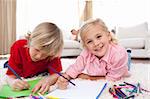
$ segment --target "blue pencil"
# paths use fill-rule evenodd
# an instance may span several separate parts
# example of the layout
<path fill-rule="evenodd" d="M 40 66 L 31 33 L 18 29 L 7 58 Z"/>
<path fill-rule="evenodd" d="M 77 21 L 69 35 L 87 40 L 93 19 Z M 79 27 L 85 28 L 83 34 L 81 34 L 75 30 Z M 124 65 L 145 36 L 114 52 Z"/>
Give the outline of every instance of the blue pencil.
<path fill-rule="evenodd" d="M 6 64 L 7 66 L 14 74 L 18 79 L 22 80 L 22 79 L 11 67 L 7 64 L 9 63 Z"/>
<path fill-rule="evenodd" d="M 76 86 L 74 83 L 69 80 L 64 76 L 60 73 L 55 70 L 55 69 L 50 66 L 47 67 L 50 68 L 53 72 L 57 73 L 57 74 L 65 79 L 70 83 L 75 86 Z"/>
<path fill-rule="evenodd" d="M 106 82 L 100 92 L 96 98 L 97 99 L 99 99 L 100 96 L 106 87 L 107 86 L 107 82 Z"/>

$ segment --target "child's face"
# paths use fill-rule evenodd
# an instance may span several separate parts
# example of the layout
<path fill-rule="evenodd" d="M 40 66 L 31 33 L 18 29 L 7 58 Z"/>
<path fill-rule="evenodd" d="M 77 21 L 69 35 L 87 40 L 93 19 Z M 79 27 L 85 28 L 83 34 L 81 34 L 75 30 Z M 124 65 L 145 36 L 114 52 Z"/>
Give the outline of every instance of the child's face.
<path fill-rule="evenodd" d="M 85 47 L 95 55 L 100 58 L 104 56 L 107 51 L 109 45 L 110 39 L 111 41 L 111 37 L 109 33 L 110 32 L 106 32 L 101 29 L 99 25 L 94 26 L 96 27 L 91 27 L 91 28 L 90 30 L 86 32 L 84 40 Z"/>
<path fill-rule="evenodd" d="M 42 60 L 48 57 L 48 54 L 46 52 L 42 51 L 35 47 L 31 46 L 30 45 L 29 53 L 32 60 L 33 61 L 35 62 L 38 61 Z"/>

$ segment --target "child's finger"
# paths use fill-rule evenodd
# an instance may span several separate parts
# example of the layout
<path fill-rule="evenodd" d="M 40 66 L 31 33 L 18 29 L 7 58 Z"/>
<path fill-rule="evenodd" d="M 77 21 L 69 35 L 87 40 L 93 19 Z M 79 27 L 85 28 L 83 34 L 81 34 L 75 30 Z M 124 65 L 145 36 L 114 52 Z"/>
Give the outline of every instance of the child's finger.
<path fill-rule="evenodd" d="M 46 88 L 40 93 L 43 94 L 45 93 L 48 92 L 50 86 L 46 86 Z"/>
<path fill-rule="evenodd" d="M 63 90 L 67 89 L 67 85 L 61 84 L 63 85 L 57 87 L 62 90 Z"/>
<path fill-rule="evenodd" d="M 21 89 L 29 89 L 30 85 L 25 81 L 21 80 L 17 83 L 20 85 Z"/>
<path fill-rule="evenodd" d="M 39 84 L 38 84 L 32 89 L 32 93 L 35 93 L 40 89 L 41 85 Z"/>
<path fill-rule="evenodd" d="M 21 90 L 25 87 L 24 86 L 21 80 L 16 79 L 13 83 L 12 86 L 13 90 L 17 90 L 15 91 Z"/>
<path fill-rule="evenodd" d="M 24 81 L 24 85 L 28 90 L 30 87 L 30 86 L 28 82 Z"/>
<path fill-rule="evenodd" d="M 62 83 L 58 83 L 58 88 L 62 90 L 67 89 L 67 87 L 69 83 L 67 82 L 60 82 Z"/>
<path fill-rule="evenodd" d="M 42 87 L 39 89 L 40 94 L 41 93 L 45 90 L 48 85 L 49 88 L 49 85 L 48 84 L 44 84 L 40 86 Z"/>
<path fill-rule="evenodd" d="M 51 92 L 57 89 L 58 87 L 58 83 L 56 83 L 56 84 L 49 87 L 49 91 L 47 92 Z"/>

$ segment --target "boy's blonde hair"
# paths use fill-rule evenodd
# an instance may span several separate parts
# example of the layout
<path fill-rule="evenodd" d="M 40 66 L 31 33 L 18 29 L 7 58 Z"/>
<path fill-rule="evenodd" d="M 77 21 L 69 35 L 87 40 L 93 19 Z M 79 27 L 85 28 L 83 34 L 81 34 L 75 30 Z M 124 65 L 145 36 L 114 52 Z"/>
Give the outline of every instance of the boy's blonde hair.
<path fill-rule="evenodd" d="M 80 32 L 81 41 L 82 39 L 83 46 L 83 48 L 85 44 L 84 43 L 84 38 L 86 34 L 89 30 L 90 29 L 94 27 L 92 26 L 99 25 L 103 31 L 108 32 L 109 32 L 111 37 L 111 41 L 116 44 L 117 44 L 117 40 L 115 36 L 111 31 L 110 33 L 107 27 L 103 21 L 101 19 L 97 18 L 98 19 L 90 19 L 85 22 L 85 25 L 84 23 L 80 29 L 79 34 Z M 91 33 L 91 35 L 92 35 L 92 34 Z"/>
<path fill-rule="evenodd" d="M 45 51 L 48 55 L 49 56 L 52 58 L 57 57 L 60 52 L 62 51 L 63 45 L 63 38 L 62 33 L 58 26 L 53 23 L 45 22 L 40 24 L 39 24 L 30 35 L 28 39 L 28 44 L 30 48 L 30 46 L 34 46 L 36 47 L 40 50 Z"/>

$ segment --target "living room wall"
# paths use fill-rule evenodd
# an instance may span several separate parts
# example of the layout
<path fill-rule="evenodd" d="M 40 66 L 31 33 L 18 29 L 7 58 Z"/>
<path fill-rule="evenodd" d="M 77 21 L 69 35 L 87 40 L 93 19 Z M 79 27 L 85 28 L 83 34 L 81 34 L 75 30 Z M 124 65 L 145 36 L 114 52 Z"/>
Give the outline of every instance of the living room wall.
<path fill-rule="evenodd" d="M 17 0 L 17 38 L 21 35 L 25 34 L 29 31 L 32 31 L 37 24 L 44 21 L 50 21 L 54 22 L 59 25 L 64 32 L 65 38 L 69 38 L 71 34 L 70 31 L 73 28 L 78 28 L 79 26 L 79 19 L 81 14 L 79 10 L 79 3 L 80 4 L 86 1 L 87 0 Z M 150 5 L 149 7 L 150 1 L 148 0 L 92 0 L 93 2 L 93 17 L 96 18 L 102 18 L 106 24 L 109 28 L 110 29 L 112 29 L 119 26 L 130 26 L 145 22 L 149 22 L 147 23 L 150 24 L 150 15 L 148 9 L 150 9 Z M 80 7 L 83 8 L 84 6 L 85 5 L 81 5 Z"/>
<path fill-rule="evenodd" d="M 147 23 L 150 24 L 150 11 L 149 13 L 150 5 L 150 1 L 148 0 L 93 0 L 93 17 L 98 17 L 102 18 L 109 27 L 111 29 L 115 27 L 121 26 L 126 27 L 131 26 L 145 22 L 149 22 Z"/>
<path fill-rule="evenodd" d="M 57 24 L 63 31 L 66 38 L 70 36 L 68 35 L 71 35 L 70 30 L 73 28 L 78 28 L 79 22 L 78 4 L 78 0 L 17 0 L 17 37 L 18 39 L 20 35 L 21 36 L 25 34 L 29 31 L 32 31 L 35 27 L 37 25 L 42 22 L 47 21 L 53 22 Z"/>

